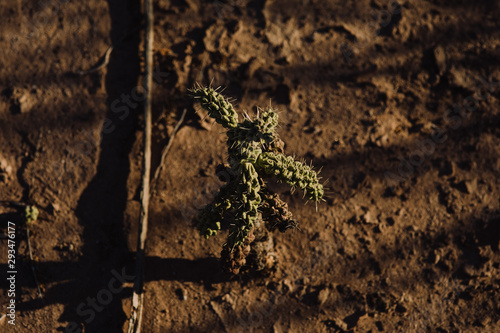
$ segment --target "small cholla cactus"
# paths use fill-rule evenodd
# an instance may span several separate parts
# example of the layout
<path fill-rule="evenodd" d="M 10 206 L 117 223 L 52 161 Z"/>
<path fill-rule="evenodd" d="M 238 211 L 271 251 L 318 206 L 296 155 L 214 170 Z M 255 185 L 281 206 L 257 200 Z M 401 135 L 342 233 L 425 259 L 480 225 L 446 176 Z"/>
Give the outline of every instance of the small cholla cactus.
<path fill-rule="evenodd" d="M 236 274 L 245 263 L 245 258 L 251 253 L 251 244 L 258 235 L 259 240 L 268 239 L 262 232 L 256 232 L 256 225 L 262 220 L 269 232 L 277 228 L 282 232 L 297 225 L 288 209 L 287 204 L 279 199 L 278 195 L 270 192 L 265 186 L 263 179 L 273 177 L 279 181 L 289 184 L 292 188 L 300 188 L 307 199 L 317 202 L 323 198 L 324 190 L 315 171 L 310 167 L 282 154 L 284 145 L 275 132 L 278 125 L 278 114 L 270 108 L 265 110 L 252 120 L 247 115 L 243 122 L 239 122 L 237 113 L 230 102 L 215 90 L 209 87 L 203 88 L 198 86 L 191 90 L 191 95 L 200 102 L 202 107 L 208 111 L 208 115 L 227 130 L 228 165 L 219 166 L 218 174 L 224 171 L 227 176 L 223 179 L 227 182 L 216 195 L 212 203 L 202 209 L 198 217 L 198 228 L 201 234 L 207 238 L 216 234 L 221 228 L 221 222 L 230 220 L 230 232 L 222 252 L 222 260 L 228 270 Z"/>
<path fill-rule="evenodd" d="M 37 221 L 39 213 L 39 212 L 36 206 L 29 206 L 29 205 L 25 207 L 24 215 L 25 221 L 28 225 L 32 224 Z"/>

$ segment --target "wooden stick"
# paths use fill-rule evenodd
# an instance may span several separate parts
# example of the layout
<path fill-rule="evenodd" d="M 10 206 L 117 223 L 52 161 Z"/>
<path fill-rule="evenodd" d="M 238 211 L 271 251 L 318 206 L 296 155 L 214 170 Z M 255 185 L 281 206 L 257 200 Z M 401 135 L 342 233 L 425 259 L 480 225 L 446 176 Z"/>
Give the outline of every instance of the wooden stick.
<path fill-rule="evenodd" d="M 182 114 L 179 120 L 174 128 L 167 144 L 162 151 L 162 153 L 160 163 L 156 169 L 155 172 L 154 176 L 151 183 L 151 193 L 155 194 L 156 188 L 156 183 L 162 170 L 168 153 L 172 144 L 173 140 L 185 117 L 187 110 L 188 109 L 184 109 Z"/>
<path fill-rule="evenodd" d="M 38 296 L 42 301 L 43 303 L 43 298 L 39 283 L 37 277 L 34 265 L 34 262 L 32 252 L 31 244 L 30 241 L 29 226 L 26 222 L 26 227 L 27 247 L 28 245 L 30 263 L 34 279 L 37 287 L 38 295 Z"/>
<path fill-rule="evenodd" d="M 144 12 L 146 20 L 145 31 L 145 59 L 144 92 L 146 96 L 144 107 L 144 122 L 145 126 L 144 137 L 144 151 L 140 216 L 139 225 L 139 233 L 137 247 L 137 252 L 135 273 L 134 290 L 132 300 L 131 314 L 129 320 L 128 333 L 140 333 L 141 327 L 143 308 L 143 279 L 145 248 L 145 244 L 147 236 L 150 189 L 151 159 L 151 142 L 152 122 L 151 101 L 152 97 L 153 79 L 153 5 L 152 0 L 144 0 Z"/>

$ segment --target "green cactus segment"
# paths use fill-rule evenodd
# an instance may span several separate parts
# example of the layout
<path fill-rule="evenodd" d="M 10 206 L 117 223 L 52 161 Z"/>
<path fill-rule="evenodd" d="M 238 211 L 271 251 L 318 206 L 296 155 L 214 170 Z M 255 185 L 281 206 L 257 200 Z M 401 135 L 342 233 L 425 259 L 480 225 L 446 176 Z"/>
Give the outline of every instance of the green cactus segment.
<path fill-rule="evenodd" d="M 260 116 L 252 121 L 248 119 L 242 122 L 236 130 L 239 135 L 239 139 L 249 141 L 256 141 L 262 143 L 266 142 L 272 138 L 278 124 L 278 114 L 271 109 L 268 109 L 260 114 Z"/>
<path fill-rule="evenodd" d="M 38 218 L 39 212 L 36 206 L 26 206 L 24 214 L 25 220 L 25 221 L 27 224 L 31 224 L 35 222 Z"/>
<path fill-rule="evenodd" d="M 213 205 L 207 205 L 198 213 L 198 225 L 197 227 L 199 231 L 201 236 L 203 236 L 208 239 L 211 235 L 212 236 L 216 235 L 221 228 L 220 215 L 215 213 Z"/>
<path fill-rule="evenodd" d="M 232 207 L 231 203 L 232 199 L 231 194 L 233 186 L 230 184 L 221 187 L 220 191 L 217 194 L 212 203 L 207 205 L 202 208 L 197 217 L 198 221 L 198 229 L 201 235 L 208 239 L 210 236 L 214 236 L 221 228 L 221 222 L 223 219 L 224 215 L 230 211 Z"/>
<path fill-rule="evenodd" d="M 293 187 L 298 187 L 304 191 L 307 199 L 317 202 L 322 199 L 324 192 L 322 184 L 320 184 L 316 172 L 308 166 L 300 162 L 296 161 L 291 157 L 273 153 L 263 152 L 259 157 L 256 164 L 257 168 L 264 173 L 288 184 Z"/>
<path fill-rule="evenodd" d="M 238 142 L 233 148 L 229 147 L 228 152 L 229 157 L 228 160 L 232 170 L 236 170 L 236 174 L 242 165 L 248 163 L 255 164 L 259 157 L 262 152 L 262 150 L 259 144 L 255 142 Z"/>
<path fill-rule="evenodd" d="M 236 148 L 244 142 L 254 142 L 261 145 L 270 144 L 276 139 L 275 131 L 278 124 L 278 115 L 271 108 L 262 113 L 259 117 L 254 120 L 246 120 L 239 124 L 239 126 L 229 129 L 228 134 L 228 144 L 230 148 Z"/>
<path fill-rule="evenodd" d="M 278 125 L 278 114 L 274 111 L 271 109 L 267 109 L 266 111 L 262 112 L 262 113 L 259 118 L 256 119 L 260 132 L 264 133 L 265 134 L 274 134 L 275 131 Z"/>
<path fill-rule="evenodd" d="M 235 170 L 240 163 L 250 163 L 255 164 L 259 156 L 263 150 L 273 149 L 277 141 L 277 136 L 274 132 L 278 124 L 278 115 L 272 109 L 268 109 L 261 114 L 262 115 L 254 120 L 246 120 L 234 128 L 228 129 L 228 151 L 230 159 L 230 165 Z"/>
<path fill-rule="evenodd" d="M 241 245 L 244 241 L 254 226 L 255 221 L 258 217 L 258 207 L 261 202 L 260 191 L 259 176 L 253 165 L 250 163 L 243 163 L 241 166 L 241 177 L 237 186 L 237 209 L 235 215 L 235 220 L 228 239 L 228 244 L 232 247 Z"/>
<path fill-rule="evenodd" d="M 238 126 L 238 117 L 236 112 L 234 108 L 231 103 L 215 90 L 211 88 L 208 87 L 204 88 L 196 88 L 190 91 L 194 98 L 199 99 L 202 106 L 204 108 L 208 111 L 209 116 L 213 118 L 220 124 L 227 129 L 234 128 Z"/>

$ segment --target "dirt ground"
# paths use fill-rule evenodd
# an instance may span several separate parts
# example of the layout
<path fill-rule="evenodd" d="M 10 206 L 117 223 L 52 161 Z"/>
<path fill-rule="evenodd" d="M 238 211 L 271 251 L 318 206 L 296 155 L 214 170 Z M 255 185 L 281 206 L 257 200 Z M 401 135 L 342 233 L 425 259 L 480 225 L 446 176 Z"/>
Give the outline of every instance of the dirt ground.
<path fill-rule="evenodd" d="M 144 332 L 500 332 L 500 19 L 500 3 L 494 0 L 318 1 L 229 0 L 225 1 L 157 0 L 155 4 L 155 61 L 153 167 L 158 166 L 161 152 L 184 108 L 188 110 L 186 118 L 176 137 L 152 197 L 145 274 Z M 11 299 L 16 299 L 15 326 L 9 324 L 10 317 L 0 319 L 1 332 L 123 332 L 130 309 L 138 223 L 142 151 L 142 95 L 137 88 L 143 77 L 141 7 L 138 1 L 15 0 L 0 5 L 0 233 L 8 234 L 8 221 L 16 223 L 15 298 L 9 297 L 8 239 L 0 239 L 1 301 L 4 314 Z M 215 176 L 215 167 L 226 158 L 224 129 L 202 118 L 186 93 L 196 82 L 226 87 L 224 93 L 235 100 L 239 111 L 255 114 L 257 106 L 272 106 L 280 111 L 280 136 L 286 142 L 285 153 L 313 163 L 327 182 L 328 198 L 316 208 L 283 184 L 269 184 L 288 203 L 301 229 L 274 234 L 278 269 L 270 276 L 229 276 L 221 271 L 218 260 L 226 232 L 208 240 L 199 236 L 194 223 L 198 209 L 211 200 L 221 183 Z M 39 299 L 29 259 L 23 221 L 11 201 L 38 206 L 40 218 L 30 229 L 35 271 L 44 297 Z M 110 45 L 116 45 L 106 68 L 85 76 L 76 73 L 95 67 Z"/>

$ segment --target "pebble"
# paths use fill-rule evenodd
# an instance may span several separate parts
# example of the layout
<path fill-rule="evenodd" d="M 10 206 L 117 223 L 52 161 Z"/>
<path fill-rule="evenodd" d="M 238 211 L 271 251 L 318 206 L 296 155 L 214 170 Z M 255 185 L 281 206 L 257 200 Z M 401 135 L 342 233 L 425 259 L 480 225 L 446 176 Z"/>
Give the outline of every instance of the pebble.
<path fill-rule="evenodd" d="M 363 219 L 365 223 L 372 224 L 377 224 L 378 222 L 378 220 L 376 216 L 372 212 L 368 211 L 363 215 Z"/>
<path fill-rule="evenodd" d="M 234 303 L 234 301 L 230 294 L 225 294 L 222 298 L 222 300 L 226 302 L 231 305 L 235 304 Z"/>
<path fill-rule="evenodd" d="M 292 282 L 288 279 L 284 279 L 282 282 L 284 292 L 289 292 L 293 291 L 294 288 Z"/>
<path fill-rule="evenodd" d="M 57 203 L 50 203 L 49 207 L 49 211 L 53 214 L 60 211 L 60 205 Z"/>
<path fill-rule="evenodd" d="M 177 288 L 175 292 L 177 296 L 178 296 L 180 300 L 184 301 L 187 300 L 187 294 L 186 290 L 185 290 L 181 288 Z"/>
<path fill-rule="evenodd" d="M 444 50 L 442 46 L 438 45 L 433 51 L 436 63 L 437 66 L 440 74 L 442 74 L 445 72 L 446 68 L 446 55 Z"/>
<path fill-rule="evenodd" d="M 463 180 L 463 181 L 453 184 L 452 186 L 456 189 L 463 193 L 468 194 L 474 193 L 477 189 L 477 184 L 476 180 Z"/>
<path fill-rule="evenodd" d="M 317 302 L 320 306 L 321 305 L 325 304 L 328 299 L 330 293 L 328 288 L 322 288 L 318 293 L 317 298 Z"/>
<path fill-rule="evenodd" d="M 0 174 L 4 173 L 5 175 L 6 173 L 7 177 L 10 177 L 12 173 L 12 166 L 4 159 L 0 157 Z"/>
<path fill-rule="evenodd" d="M 267 31 L 266 30 L 265 35 L 270 44 L 276 47 L 282 45 L 284 42 L 284 36 L 282 31 L 280 27 L 279 27 L 275 24 L 271 24 Z"/>

